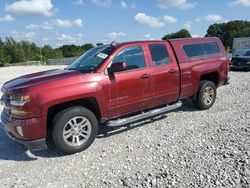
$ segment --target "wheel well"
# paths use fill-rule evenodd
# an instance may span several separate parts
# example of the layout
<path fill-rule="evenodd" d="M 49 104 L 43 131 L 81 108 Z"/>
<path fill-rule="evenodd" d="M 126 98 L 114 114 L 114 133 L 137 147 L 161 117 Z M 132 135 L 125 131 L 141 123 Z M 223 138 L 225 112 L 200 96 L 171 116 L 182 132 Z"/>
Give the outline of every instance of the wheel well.
<path fill-rule="evenodd" d="M 201 76 L 200 81 L 204 80 L 208 80 L 213 82 L 216 86 L 217 88 L 219 81 L 219 77 L 217 72 L 211 72 L 213 73 L 208 73 Z"/>
<path fill-rule="evenodd" d="M 67 108 L 75 106 L 82 106 L 89 109 L 90 110 L 94 113 L 98 121 L 99 120 L 101 119 L 101 114 L 99 106 L 97 100 L 94 98 L 84 98 L 86 99 L 81 99 L 70 101 L 69 101 L 59 104 L 52 106 L 48 109 L 47 118 L 47 138 L 50 142 L 51 138 L 52 126 L 52 121 L 55 115 L 61 111 Z"/>

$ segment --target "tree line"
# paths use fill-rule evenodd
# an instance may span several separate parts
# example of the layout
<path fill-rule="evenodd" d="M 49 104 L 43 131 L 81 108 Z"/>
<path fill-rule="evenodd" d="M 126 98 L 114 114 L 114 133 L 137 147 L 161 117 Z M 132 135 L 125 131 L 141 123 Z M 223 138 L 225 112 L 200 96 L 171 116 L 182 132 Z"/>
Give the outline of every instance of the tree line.
<path fill-rule="evenodd" d="M 0 64 L 8 64 L 24 62 L 31 61 L 42 61 L 46 62 L 49 59 L 79 56 L 88 50 L 94 47 L 94 45 L 90 43 L 85 44 L 81 45 L 64 45 L 58 48 L 53 48 L 49 45 L 45 45 L 41 47 L 37 46 L 35 43 L 26 41 L 17 41 L 11 37 L 7 37 L 4 41 L 0 38 Z M 206 33 L 205 37 L 219 37 L 222 41 L 224 45 L 227 49 L 231 47 L 234 38 L 239 37 L 250 37 L 250 21 L 234 20 L 236 21 L 232 21 L 225 23 L 216 23 L 209 26 Z M 167 34 L 161 38 L 164 40 L 179 38 L 188 38 L 192 37 L 189 31 L 185 29 L 181 29 L 180 31 L 173 33 Z M 97 43 L 96 46 L 104 45 L 101 43 Z"/>
<path fill-rule="evenodd" d="M 230 49 L 232 47 L 233 39 L 235 38 L 246 37 L 250 37 L 250 21 L 236 20 L 234 21 L 230 21 L 226 23 L 216 23 L 209 26 L 207 30 L 207 35 L 206 33 L 205 37 L 219 37 L 224 45 L 226 49 Z M 189 31 L 185 29 L 181 29 L 180 31 L 173 33 L 168 34 L 162 37 L 162 40 L 172 39 L 181 38 L 190 38 L 192 37 Z"/>
<path fill-rule="evenodd" d="M 34 42 L 22 41 L 17 41 L 11 37 L 7 37 L 4 42 L 0 37 L 0 64 L 4 65 L 16 63 L 21 63 L 29 61 L 38 61 L 47 62 L 48 59 L 54 59 L 66 57 L 70 57 L 79 56 L 88 50 L 94 47 L 94 45 L 90 43 L 88 43 L 81 45 L 64 45 L 58 48 L 53 48 L 49 45 L 45 45 L 41 47 L 37 46 Z M 98 43 L 95 45 L 102 45 L 102 43 Z"/>

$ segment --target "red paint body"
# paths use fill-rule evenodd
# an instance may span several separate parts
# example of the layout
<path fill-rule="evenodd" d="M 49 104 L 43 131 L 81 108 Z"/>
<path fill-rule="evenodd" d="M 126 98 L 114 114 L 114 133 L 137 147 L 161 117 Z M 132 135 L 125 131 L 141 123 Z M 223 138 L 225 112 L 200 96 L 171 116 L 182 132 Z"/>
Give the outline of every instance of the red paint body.
<path fill-rule="evenodd" d="M 203 38 L 199 39 L 185 39 L 166 41 L 157 41 L 129 42 L 120 44 L 113 53 L 102 65 L 95 73 L 85 74 L 72 70 L 54 70 L 25 75 L 5 83 L 2 89 L 6 96 L 15 93 L 30 96 L 30 102 L 24 106 L 18 108 L 27 112 L 31 112 L 26 118 L 14 117 L 8 123 L 7 130 L 17 138 L 25 140 L 34 140 L 46 138 L 47 128 L 47 118 L 48 110 L 52 107 L 59 104 L 79 99 L 95 98 L 100 111 L 100 119 L 108 120 L 161 105 L 177 101 L 178 100 L 194 96 L 198 89 L 202 75 L 209 73 L 215 73 L 218 77 L 218 87 L 223 85 L 228 75 L 229 62 L 226 58 L 226 53 L 222 44 L 218 38 Z M 142 46 L 147 68 L 116 73 L 112 79 L 107 73 L 107 68 L 110 64 L 112 59 L 120 50 L 130 46 L 136 46 Z M 204 42 L 216 42 L 220 49 L 220 53 L 210 56 L 204 57 L 188 58 L 182 48 L 183 44 L 196 43 Z M 152 60 L 148 45 L 150 44 L 162 44 L 166 45 L 170 58 L 171 63 L 166 65 L 155 67 L 152 64 Z M 17 126 L 22 126 L 24 136 L 18 135 L 15 128 Z"/>

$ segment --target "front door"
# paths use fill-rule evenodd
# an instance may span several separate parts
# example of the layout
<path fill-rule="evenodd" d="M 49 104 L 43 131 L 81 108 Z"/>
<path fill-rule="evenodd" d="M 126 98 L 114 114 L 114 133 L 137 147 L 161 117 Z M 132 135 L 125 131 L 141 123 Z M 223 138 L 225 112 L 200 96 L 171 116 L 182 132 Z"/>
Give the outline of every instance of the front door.
<path fill-rule="evenodd" d="M 145 103 L 145 98 L 152 94 L 151 79 L 145 60 L 142 46 L 129 46 L 131 47 L 126 47 L 120 50 L 113 58 L 112 63 L 123 62 L 127 63 L 127 68 L 123 71 L 115 73 L 113 76 L 107 76 L 105 80 L 105 84 L 108 91 L 106 90 L 108 92 L 105 96 L 109 107 L 109 118 L 114 118 L 123 115 L 129 114 L 135 112 L 141 111 L 144 107 Z"/>

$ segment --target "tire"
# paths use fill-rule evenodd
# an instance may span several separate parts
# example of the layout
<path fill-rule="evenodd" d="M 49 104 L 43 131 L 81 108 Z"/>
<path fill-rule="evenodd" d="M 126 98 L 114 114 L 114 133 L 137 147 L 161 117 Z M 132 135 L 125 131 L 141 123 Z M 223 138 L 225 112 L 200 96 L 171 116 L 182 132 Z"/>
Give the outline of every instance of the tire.
<path fill-rule="evenodd" d="M 217 92 L 216 91 L 216 87 L 214 83 L 210 81 L 206 80 L 204 80 L 200 82 L 200 85 L 198 90 L 194 98 L 194 105 L 199 109 L 204 110 L 208 109 L 212 107 L 216 99 Z"/>
<path fill-rule="evenodd" d="M 53 122 L 52 140 L 57 150 L 67 155 L 72 154 L 83 151 L 89 147 L 94 141 L 96 137 L 98 130 L 98 122 L 96 116 L 89 109 L 82 107 L 72 107 L 64 110 L 60 112 L 54 117 Z"/>

